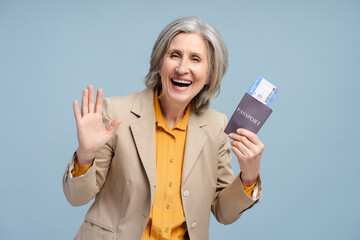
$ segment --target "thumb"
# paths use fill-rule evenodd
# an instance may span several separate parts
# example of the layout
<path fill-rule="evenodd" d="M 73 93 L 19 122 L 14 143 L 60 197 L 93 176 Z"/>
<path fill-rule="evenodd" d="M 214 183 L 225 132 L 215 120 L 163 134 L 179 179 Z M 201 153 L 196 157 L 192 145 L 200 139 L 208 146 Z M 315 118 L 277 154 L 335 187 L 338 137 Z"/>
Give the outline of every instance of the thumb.
<path fill-rule="evenodd" d="M 107 130 L 108 133 L 112 133 L 117 129 L 121 122 L 121 119 L 117 118 L 115 119 L 114 119 L 110 125 Z"/>

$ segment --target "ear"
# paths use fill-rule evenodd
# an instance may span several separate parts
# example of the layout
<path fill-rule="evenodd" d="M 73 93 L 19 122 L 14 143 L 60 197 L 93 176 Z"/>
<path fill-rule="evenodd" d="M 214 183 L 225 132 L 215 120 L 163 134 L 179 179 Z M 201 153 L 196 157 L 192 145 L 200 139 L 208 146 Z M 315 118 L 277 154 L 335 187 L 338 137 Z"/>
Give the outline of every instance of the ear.
<path fill-rule="evenodd" d="M 207 78 L 205 84 L 206 87 L 209 83 L 209 78 Z"/>

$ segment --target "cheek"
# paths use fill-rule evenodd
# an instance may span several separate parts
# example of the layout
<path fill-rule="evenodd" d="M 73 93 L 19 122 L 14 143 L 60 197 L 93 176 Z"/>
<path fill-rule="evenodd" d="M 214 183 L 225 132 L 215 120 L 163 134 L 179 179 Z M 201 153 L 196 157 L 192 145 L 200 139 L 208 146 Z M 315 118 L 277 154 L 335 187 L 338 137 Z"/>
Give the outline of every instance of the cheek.
<path fill-rule="evenodd" d="M 209 82 L 209 73 L 207 68 L 203 70 L 202 75 L 202 79 L 204 79 L 203 82 L 204 80 L 204 85 L 207 85 Z"/>
<path fill-rule="evenodd" d="M 159 75 L 162 77 L 166 77 L 166 75 L 168 75 L 171 71 L 171 65 L 166 61 L 164 61 L 159 71 Z"/>

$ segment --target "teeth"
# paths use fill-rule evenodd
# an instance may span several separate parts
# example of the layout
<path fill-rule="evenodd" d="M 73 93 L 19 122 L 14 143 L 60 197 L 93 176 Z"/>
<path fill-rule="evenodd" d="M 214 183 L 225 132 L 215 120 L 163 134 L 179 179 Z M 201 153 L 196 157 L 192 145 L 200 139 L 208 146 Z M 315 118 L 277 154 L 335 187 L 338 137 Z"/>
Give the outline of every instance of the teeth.
<path fill-rule="evenodd" d="M 192 83 L 189 81 L 182 80 L 176 79 L 170 79 L 173 81 L 177 83 L 190 85 Z"/>

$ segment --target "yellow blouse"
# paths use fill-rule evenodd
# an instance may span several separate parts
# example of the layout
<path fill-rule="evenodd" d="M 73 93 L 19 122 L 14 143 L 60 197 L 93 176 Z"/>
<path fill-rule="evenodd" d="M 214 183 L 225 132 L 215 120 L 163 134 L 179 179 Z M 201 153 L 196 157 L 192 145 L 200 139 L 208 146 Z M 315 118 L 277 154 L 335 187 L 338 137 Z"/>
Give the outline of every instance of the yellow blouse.
<path fill-rule="evenodd" d="M 169 239 L 182 239 L 186 233 L 186 225 L 183 210 L 180 191 L 183 159 L 186 139 L 187 125 L 190 112 L 190 104 L 187 108 L 184 117 L 171 129 L 163 118 L 159 102 L 157 96 L 157 92 L 155 92 L 154 101 L 156 128 L 156 154 L 157 184 L 154 201 L 147 226 L 143 235 L 142 240 Z"/>

